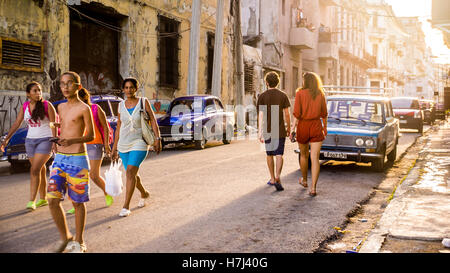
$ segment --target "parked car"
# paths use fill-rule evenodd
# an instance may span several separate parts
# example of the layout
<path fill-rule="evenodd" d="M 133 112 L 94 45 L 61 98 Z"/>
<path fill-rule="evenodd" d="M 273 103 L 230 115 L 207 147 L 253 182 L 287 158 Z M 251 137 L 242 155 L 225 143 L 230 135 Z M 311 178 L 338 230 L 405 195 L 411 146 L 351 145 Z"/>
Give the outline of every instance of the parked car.
<path fill-rule="evenodd" d="M 436 109 L 435 104 L 433 100 L 429 100 L 421 99 L 420 101 L 419 99 L 420 107 L 422 108 L 424 115 L 424 122 L 425 122 L 431 125 L 435 122 L 435 117 Z"/>
<path fill-rule="evenodd" d="M 420 106 L 419 99 L 412 97 L 391 97 L 392 106 L 394 110 L 395 117 L 397 117 L 400 121 L 400 128 L 417 129 L 419 133 L 423 133 L 424 114 Z"/>
<path fill-rule="evenodd" d="M 25 148 L 25 139 L 28 131 L 28 127 L 24 127 L 17 130 L 15 134 L 11 138 L 6 148 L 2 159 L 10 162 L 12 168 L 18 167 L 19 165 L 28 164 L 28 159 Z M 115 132 L 117 122 L 118 104 L 123 100 L 119 97 L 111 95 L 92 95 L 91 98 L 92 103 L 96 103 L 103 109 L 112 128 Z M 66 102 L 66 100 L 62 100 L 58 101 L 52 103 L 57 110 L 57 105 L 61 103 Z M 49 160 L 49 164 L 52 162 Z M 6 137 L 6 134 L 3 136 Z"/>
<path fill-rule="evenodd" d="M 162 146 L 171 143 L 186 143 L 184 144 L 194 143 L 197 149 L 204 149 L 207 141 L 214 140 L 223 141 L 224 144 L 229 144 L 234 134 L 234 127 L 235 121 L 234 116 L 234 112 L 226 112 L 221 101 L 218 97 L 207 95 L 194 95 L 175 98 L 170 104 L 166 115 L 157 119 L 160 129 L 162 141 Z"/>
<path fill-rule="evenodd" d="M 324 160 L 351 161 L 368 163 L 372 163 L 372 167 L 377 171 L 384 171 L 386 155 L 389 161 L 395 161 L 399 136 L 399 120 L 395 118 L 390 100 L 386 97 L 372 96 L 363 96 L 336 95 L 327 97 L 328 121 L 327 138 L 323 141 L 319 159 Z"/>
<path fill-rule="evenodd" d="M 443 103 L 437 103 L 436 106 L 436 114 L 435 112 L 436 119 L 445 120 L 445 114 L 446 116 L 444 105 Z"/>

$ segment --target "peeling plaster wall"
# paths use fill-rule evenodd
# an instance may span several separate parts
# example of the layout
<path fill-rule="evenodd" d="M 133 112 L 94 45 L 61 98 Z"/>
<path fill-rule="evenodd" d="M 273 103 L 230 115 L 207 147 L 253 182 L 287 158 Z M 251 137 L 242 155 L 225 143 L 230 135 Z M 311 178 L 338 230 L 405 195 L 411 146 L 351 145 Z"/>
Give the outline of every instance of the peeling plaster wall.
<path fill-rule="evenodd" d="M 168 99 L 187 94 L 187 87 L 191 9 L 192 1 L 186 0 L 139 0 L 133 1 L 111 0 L 83 0 L 83 4 L 98 3 L 122 15 L 125 19 L 118 21 L 121 28 L 118 36 L 119 44 L 118 69 L 121 78 L 131 76 L 135 77 L 141 82 L 141 90 L 146 97 L 153 99 Z M 42 42 L 44 46 L 44 72 L 40 73 L 0 69 L 0 102 L 3 101 L 1 92 L 6 90 L 11 91 L 24 91 L 26 84 L 34 79 L 42 84 L 44 91 L 55 97 L 61 96 L 58 81 L 61 74 L 69 69 L 70 49 L 70 25 L 69 8 L 62 2 L 58 0 L 47 0 L 41 1 L 25 0 L 0 0 L 0 36 L 35 42 Z M 179 58 L 179 69 L 180 75 L 178 89 L 174 90 L 159 87 L 158 80 L 159 67 L 158 62 L 158 14 L 180 21 Z M 233 76 L 234 72 L 233 57 L 232 29 L 229 3 L 225 0 L 224 15 L 224 37 L 222 75 L 222 99 L 225 104 L 230 104 L 234 96 L 234 85 Z M 216 0 L 203 0 L 200 33 L 200 40 L 198 82 L 199 94 L 205 93 L 207 87 L 207 53 L 206 32 L 215 32 L 216 10 Z"/>

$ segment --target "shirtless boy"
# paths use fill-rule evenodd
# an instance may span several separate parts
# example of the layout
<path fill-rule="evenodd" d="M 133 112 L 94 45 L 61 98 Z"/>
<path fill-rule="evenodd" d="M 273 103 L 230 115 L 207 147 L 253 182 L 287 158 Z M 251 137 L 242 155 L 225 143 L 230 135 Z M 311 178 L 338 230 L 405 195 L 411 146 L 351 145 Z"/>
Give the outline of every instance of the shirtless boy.
<path fill-rule="evenodd" d="M 48 187 L 48 195 L 49 207 L 54 221 L 60 233 L 63 242 L 57 252 L 86 252 L 83 236 L 86 220 L 86 207 L 85 202 L 89 201 L 89 162 L 87 156 L 85 143 L 94 140 L 93 119 L 89 106 L 82 102 L 78 97 L 78 91 L 82 88 L 79 74 L 70 71 L 64 73 L 60 79 L 60 87 L 63 94 L 67 101 L 58 105 L 58 112 L 60 119 L 60 135 L 57 144 L 59 144 L 57 153 L 53 162 Z M 73 237 L 68 228 L 66 218 L 61 203 L 64 199 L 66 191 L 75 208 L 76 228 L 76 238 Z"/>

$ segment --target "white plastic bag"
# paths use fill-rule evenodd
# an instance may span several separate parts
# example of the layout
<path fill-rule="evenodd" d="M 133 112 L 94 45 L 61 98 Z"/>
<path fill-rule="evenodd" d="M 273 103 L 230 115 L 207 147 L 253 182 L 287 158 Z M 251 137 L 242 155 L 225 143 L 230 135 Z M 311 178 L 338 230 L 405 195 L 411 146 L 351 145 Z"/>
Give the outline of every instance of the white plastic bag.
<path fill-rule="evenodd" d="M 110 167 L 105 173 L 106 182 L 105 189 L 106 193 L 112 196 L 117 196 L 121 194 L 123 189 L 122 176 L 122 172 L 120 169 L 121 163 L 122 165 L 122 161 L 119 157 L 119 159 L 116 163 L 112 161 Z"/>

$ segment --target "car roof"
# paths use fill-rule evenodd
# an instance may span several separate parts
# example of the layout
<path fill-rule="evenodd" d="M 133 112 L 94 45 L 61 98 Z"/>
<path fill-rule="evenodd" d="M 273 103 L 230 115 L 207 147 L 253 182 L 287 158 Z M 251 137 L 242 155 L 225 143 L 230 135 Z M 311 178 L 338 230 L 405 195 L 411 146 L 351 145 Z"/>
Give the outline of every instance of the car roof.
<path fill-rule="evenodd" d="M 178 97 L 173 100 L 176 101 L 174 100 L 189 99 L 194 99 L 196 98 L 207 99 L 211 98 L 220 99 L 216 96 L 210 95 L 198 94 L 196 95 L 187 95 Z"/>
<path fill-rule="evenodd" d="M 115 100 L 122 101 L 123 99 L 117 96 L 113 95 L 91 95 L 91 101 L 94 102 L 101 100 Z M 64 100 L 59 100 L 52 103 L 54 105 L 56 105 L 67 101 L 67 99 L 62 99 Z"/>
<path fill-rule="evenodd" d="M 398 96 L 400 97 L 392 97 L 391 100 L 396 99 L 413 100 L 419 100 L 419 98 L 415 97 L 402 97 Z"/>
<path fill-rule="evenodd" d="M 389 99 L 390 98 L 379 96 L 375 96 L 349 95 L 333 95 L 326 98 L 329 100 L 353 100 L 372 101 L 377 101 L 379 102 L 384 101 L 388 101 Z"/>

